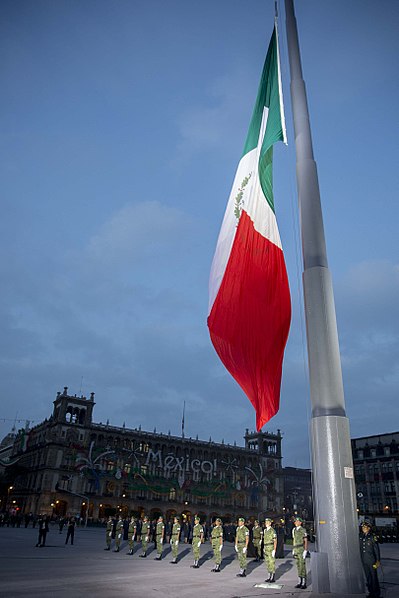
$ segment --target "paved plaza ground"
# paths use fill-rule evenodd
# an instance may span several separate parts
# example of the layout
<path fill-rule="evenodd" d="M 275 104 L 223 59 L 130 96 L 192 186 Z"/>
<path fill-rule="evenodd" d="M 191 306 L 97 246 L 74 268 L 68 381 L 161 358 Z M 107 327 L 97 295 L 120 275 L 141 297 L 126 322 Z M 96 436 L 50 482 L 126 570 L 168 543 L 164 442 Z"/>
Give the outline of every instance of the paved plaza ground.
<path fill-rule="evenodd" d="M 147 559 L 137 558 L 141 551 L 140 546 L 136 544 L 134 555 L 128 556 L 125 541 L 119 553 L 104 551 L 105 530 L 96 528 L 76 529 L 74 546 L 65 545 L 66 531 L 60 534 L 57 526 L 50 528 L 45 548 L 35 548 L 39 530 L 30 528 L 0 528 L 0 596 L 6 598 L 22 597 L 93 598 L 131 597 L 144 598 L 194 598 L 198 597 L 215 598 L 254 598 L 264 596 L 312 596 L 311 575 L 312 559 L 307 559 L 310 586 L 305 590 L 294 589 L 297 579 L 294 562 L 287 547 L 286 558 L 277 560 L 277 581 L 284 587 L 280 589 L 256 588 L 255 584 L 264 582 L 266 575 L 264 562 L 256 563 L 250 558 L 246 578 L 236 578 L 239 568 L 232 543 L 225 543 L 221 574 L 212 573 L 213 561 L 209 542 L 201 547 L 201 568 L 192 570 L 191 546 L 187 544 L 180 545 L 178 565 L 172 565 L 169 545 L 164 551 L 165 558 L 159 562 L 154 560 L 156 554 L 152 546 Z M 381 580 L 384 588 L 383 598 L 399 598 L 399 544 L 383 544 L 381 548 L 382 560 Z"/>

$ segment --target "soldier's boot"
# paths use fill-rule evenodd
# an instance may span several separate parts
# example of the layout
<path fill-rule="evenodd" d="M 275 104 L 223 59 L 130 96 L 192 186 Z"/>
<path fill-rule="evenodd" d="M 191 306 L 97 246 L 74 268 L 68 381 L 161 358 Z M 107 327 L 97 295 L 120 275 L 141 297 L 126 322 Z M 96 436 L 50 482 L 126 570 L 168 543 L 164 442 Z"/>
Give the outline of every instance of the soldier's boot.
<path fill-rule="evenodd" d="M 140 555 L 138 555 L 142 558 L 145 558 L 147 556 L 146 552 L 144 552 Z"/>
<path fill-rule="evenodd" d="M 269 579 L 269 583 L 275 583 L 275 573 L 272 573 Z"/>
<path fill-rule="evenodd" d="M 302 584 L 301 588 L 304 589 L 308 588 L 307 587 L 306 580 L 306 578 L 302 578 Z"/>
<path fill-rule="evenodd" d="M 303 578 L 301 577 L 299 578 L 299 582 L 295 587 L 295 588 L 299 588 L 302 589 L 302 584 Z"/>
<path fill-rule="evenodd" d="M 271 573 L 269 573 L 269 577 L 265 580 L 265 583 L 269 583 L 271 580 Z"/>
<path fill-rule="evenodd" d="M 115 552 L 119 552 L 120 550 L 120 548 L 118 547 L 113 551 Z"/>
<path fill-rule="evenodd" d="M 243 577 L 243 574 L 244 570 L 242 569 L 240 569 L 240 572 L 235 576 L 239 577 Z"/>
<path fill-rule="evenodd" d="M 108 547 L 104 548 L 105 551 L 109 551 L 110 549 L 109 545 Z"/>
<path fill-rule="evenodd" d="M 175 557 L 171 562 L 171 564 L 176 564 L 177 563 L 177 559 Z"/>
<path fill-rule="evenodd" d="M 199 560 L 195 561 L 195 566 L 194 564 L 195 568 L 199 568 L 199 561 L 197 561 Z"/>
<path fill-rule="evenodd" d="M 158 561 L 162 560 L 162 555 L 158 555 L 155 560 L 160 560 Z"/>
<path fill-rule="evenodd" d="M 216 567 L 215 572 L 220 572 L 221 571 L 220 568 L 220 564 L 217 564 Z"/>

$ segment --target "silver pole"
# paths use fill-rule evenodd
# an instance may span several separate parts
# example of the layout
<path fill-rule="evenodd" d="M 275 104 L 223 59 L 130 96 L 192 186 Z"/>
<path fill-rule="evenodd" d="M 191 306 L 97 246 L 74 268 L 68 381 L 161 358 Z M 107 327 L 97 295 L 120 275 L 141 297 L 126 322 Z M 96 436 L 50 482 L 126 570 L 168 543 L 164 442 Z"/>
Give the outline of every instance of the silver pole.
<path fill-rule="evenodd" d="M 312 567 L 313 592 L 341 594 L 363 594 L 364 583 L 359 548 L 357 512 L 349 423 L 346 415 L 337 327 L 332 282 L 328 265 L 316 163 L 314 159 L 305 84 L 303 79 L 296 21 L 294 11 L 293 0 L 285 0 L 287 33 L 291 80 L 291 98 L 294 124 L 297 164 L 296 169 L 304 269 L 303 281 L 312 413 L 311 418 L 311 432 L 314 510 L 315 514 L 316 544 Z"/>

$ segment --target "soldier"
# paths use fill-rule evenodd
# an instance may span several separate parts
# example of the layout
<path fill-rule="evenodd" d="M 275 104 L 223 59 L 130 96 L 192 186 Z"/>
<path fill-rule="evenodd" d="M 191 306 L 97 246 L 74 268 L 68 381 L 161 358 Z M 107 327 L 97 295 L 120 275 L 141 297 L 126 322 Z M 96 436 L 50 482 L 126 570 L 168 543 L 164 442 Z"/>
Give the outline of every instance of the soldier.
<path fill-rule="evenodd" d="M 144 516 L 141 533 L 142 547 L 142 551 L 143 551 L 140 557 L 145 558 L 147 555 L 148 544 L 150 540 L 151 526 L 150 522 L 149 521 L 148 516 Z"/>
<path fill-rule="evenodd" d="M 114 552 L 119 552 L 120 550 L 120 546 L 123 536 L 123 520 L 121 514 L 116 524 L 115 546 L 115 548 Z"/>
<path fill-rule="evenodd" d="M 247 555 L 246 557 L 249 540 L 249 529 L 245 525 L 245 518 L 240 517 L 238 521 L 238 526 L 236 531 L 235 544 L 235 549 L 238 555 L 239 563 L 240 567 L 240 571 L 236 576 L 242 577 L 246 577 Z"/>
<path fill-rule="evenodd" d="M 134 517 L 132 515 L 128 528 L 128 534 L 129 552 L 126 554 L 133 555 L 134 545 L 134 541 L 137 529 L 137 525 Z"/>
<path fill-rule="evenodd" d="M 267 583 L 275 583 L 275 561 L 277 542 L 277 535 L 275 531 L 272 526 L 272 520 L 269 518 L 265 518 L 265 528 L 263 532 L 263 547 L 264 559 L 267 570 L 269 573 L 269 577 L 264 581 Z"/>
<path fill-rule="evenodd" d="M 161 560 L 162 558 L 163 545 L 164 537 L 164 533 L 165 527 L 162 516 L 159 516 L 158 521 L 156 527 L 156 539 L 157 553 L 158 555 L 155 560 Z"/>
<path fill-rule="evenodd" d="M 195 515 L 194 521 L 195 523 L 192 532 L 192 546 L 193 548 L 194 564 L 190 567 L 195 568 L 199 568 L 200 548 L 204 538 L 204 529 L 200 523 L 200 519 L 199 515 Z"/>
<path fill-rule="evenodd" d="M 112 536 L 113 522 L 112 518 L 110 515 L 106 523 L 106 544 L 107 548 L 103 549 L 109 551 L 111 547 Z"/>
<path fill-rule="evenodd" d="M 308 545 L 307 533 L 302 524 L 303 521 L 301 517 L 296 517 L 294 520 L 294 527 L 292 531 L 293 543 L 293 555 L 296 562 L 299 579 L 299 583 L 295 587 L 297 588 L 306 589 L 307 585 L 306 584 L 307 577 L 306 568 L 306 560 Z"/>
<path fill-rule="evenodd" d="M 174 518 L 174 522 L 172 527 L 170 545 L 171 543 L 171 547 L 173 559 L 170 564 L 176 564 L 177 562 L 179 541 L 181 528 L 179 519 L 176 515 Z"/>
<path fill-rule="evenodd" d="M 262 529 L 259 524 L 259 520 L 255 520 L 254 525 L 252 532 L 253 544 L 255 548 L 256 556 L 256 562 L 260 562 L 262 555 Z"/>
<path fill-rule="evenodd" d="M 222 522 L 220 518 L 216 518 L 214 526 L 211 533 L 211 543 L 213 550 L 214 554 L 215 566 L 212 570 L 212 572 L 220 572 L 220 566 L 222 558 L 221 554 L 223 547 L 223 533 Z"/>
<path fill-rule="evenodd" d="M 366 520 L 362 524 L 362 532 L 360 535 L 360 549 L 361 559 L 366 579 L 366 583 L 370 598 L 380 598 L 380 588 L 378 578 L 377 570 L 380 565 L 380 552 L 378 543 L 376 537 L 371 534 L 371 523 Z"/>

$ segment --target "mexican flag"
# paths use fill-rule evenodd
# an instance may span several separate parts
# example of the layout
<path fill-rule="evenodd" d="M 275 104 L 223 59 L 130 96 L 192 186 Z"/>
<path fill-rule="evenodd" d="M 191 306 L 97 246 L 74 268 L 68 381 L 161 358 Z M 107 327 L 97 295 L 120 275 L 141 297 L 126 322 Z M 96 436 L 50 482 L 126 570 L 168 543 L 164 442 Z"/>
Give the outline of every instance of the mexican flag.
<path fill-rule="evenodd" d="M 283 356 L 290 326 L 291 310 L 289 287 L 282 246 L 275 215 L 272 185 L 272 168 L 273 144 L 280 140 L 286 142 L 286 138 L 279 64 L 277 31 L 275 27 L 267 53 L 257 97 L 242 156 L 238 166 L 218 240 L 210 275 L 208 325 L 212 342 L 222 362 L 247 395 L 256 410 L 256 425 L 258 430 L 277 413 L 279 406 Z"/>

